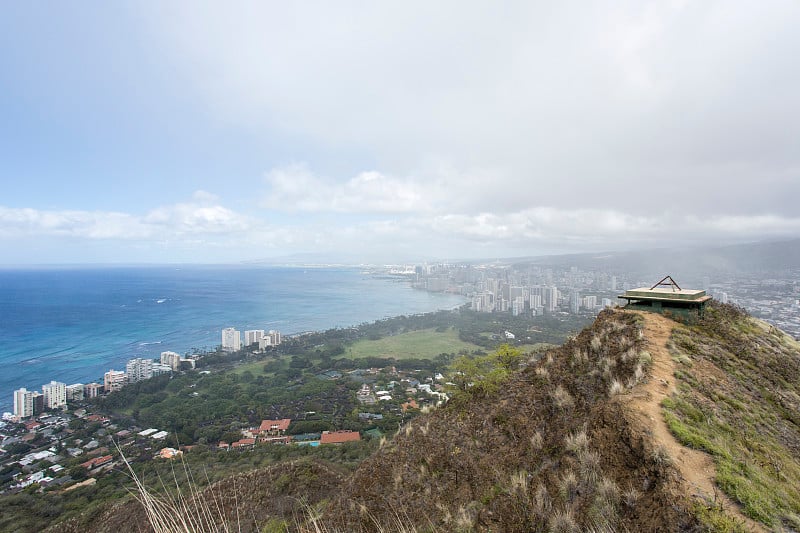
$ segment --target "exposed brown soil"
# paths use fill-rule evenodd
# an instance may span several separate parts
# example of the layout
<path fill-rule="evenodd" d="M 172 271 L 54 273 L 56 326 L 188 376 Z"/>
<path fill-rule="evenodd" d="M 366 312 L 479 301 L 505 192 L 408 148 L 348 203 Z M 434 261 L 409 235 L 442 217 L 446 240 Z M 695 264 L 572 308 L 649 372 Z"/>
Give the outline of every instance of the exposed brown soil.
<path fill-rule="evenodd" d="M 687 447 L 678 442 L 669 430 L 663 416 L 661 403 L 664 398 L 675 392 L 674 376 L 677 365 L 668 351 L 667 344 L 675 323 L 664 316 L 646 312 L 638 312 L 644 319 L 645 346 L 652 358 L 650 379 L 634 388 L 629 395 L 631 400 L 628 405 L 634 418 L 647 431 L 651 431 L 653 439 L 663 447 L 680 476 L 682 493 L 686 495 L 702 498 L 708 502 L 721 503 L 724 510 L 746 524 L 750 531 L 766 531 L 763 526 L 742 514 L 739 506 L 715 486 L 716 470 L 711 456 L 704 452 Z M 712 366 L 711 370 L 720 371 Z"/>

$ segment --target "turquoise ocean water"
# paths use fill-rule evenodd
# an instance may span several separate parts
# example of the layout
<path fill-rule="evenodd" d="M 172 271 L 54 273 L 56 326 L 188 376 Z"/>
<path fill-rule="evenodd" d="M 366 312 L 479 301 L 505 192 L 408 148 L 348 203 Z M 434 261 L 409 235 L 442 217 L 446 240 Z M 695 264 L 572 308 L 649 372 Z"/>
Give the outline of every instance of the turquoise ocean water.
<path fill-rule="evenodd" d="M 179 267 L 95 268 L 0 270 L 0 411 L 11 411 L 13 390 L 23 386 L 35 391 L 52 379 L 69 383 L 96 381 L 110 368 L 123 369 L 126 361 L 134 357 L 157 358 L 162 351 L 171 350 L 182 354 L 197 349 L 212 349 L 220 343 L 220 329 L 232 326 L 243 331 L 247 329 L 279 329 L 284 335 L 307 331 L 350 326 L 390 316 L 412 314 L 456 307 L 465 301 L 461 297 L 413 290 L 404 282 L 376 278 L 353 268 L 309 268 L 187 266 Z"/>

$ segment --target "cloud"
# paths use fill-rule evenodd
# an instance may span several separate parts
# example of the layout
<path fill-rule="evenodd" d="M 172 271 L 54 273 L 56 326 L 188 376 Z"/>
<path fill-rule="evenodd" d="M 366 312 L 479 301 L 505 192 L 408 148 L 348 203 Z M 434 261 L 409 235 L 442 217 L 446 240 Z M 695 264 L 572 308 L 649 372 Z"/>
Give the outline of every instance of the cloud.
<path fill-rule="evenodd" d="M 147 241 L 242 250 L 240 256 L 324 250 L 465 256 L 476 250 L 491 254 L 608 249 L 676 243 L 715 243 L 800 235 L 796 199 L 800 197 L 800 73 L 795 65 L 800 49 L 800 3 L 790 0 L 766 2 L 657 0 L 584 3 L 517 1 L 496 5 L 450 0 L 400 3 L 283 3 L 267 2 L 136 4 L 123 14 L 136 39 L 160 52 L 144 58 L 138 48 L 128 53 L 151 71 L 170 73 L 153 81 L 166 84 L 207 136 L 184 131 L 182 121 L 154 126 L 191 140 L 190 148 L 165 150 L 187 160 L 147 173 L 162 176 L 177 168 L 209 168 L 196 173 L 197 185 L 216 192 L 198 191 L 183 202 L 140 207 L 138 212 L 0 208 L 0 236 L 52 235 L 106 241 Z M 146 147 L 128 126 L 128 145 Z M 137 156 L 159 165 L 161 158 Z"/>
<path fill-rule="evenodd" d="M 703 212 L 753 214 L 767 211 L 789 217 L 795 208 L 792 198 L 800 195 L 800 156 L 794 139 L 800 138 L 800 80 L 793 62 L 800 45 L 795 29 L 800 22 L 800 8 L 796 2 L 627 2 L 579 4 L 510 1 L 502 9 L 466 2 L 379 4 L 247 4 L 247 9 L 173 2 L 168 9 L 140 6 L 147 28 L 220 120 L 297 139 L 311 151 L 320 148 L 373 161 L 369 174 L 339 177 L 323 168 L 324 180 L 303 168 L 287 167 L 269 172 L 270 195 L 264 204 L 272 208 L 311 212 L 487 212 L 500 216 L 532 205 L 568 209 L 605 209 L 640 193 L 655 194 L 673 210 L 696 214 L 703 199 Z M 445 180 L 433 191 L 425 167 L 430 160 L 443 161 L 467 180 Z M 627 201 L 629 214 L 645 214 L 651 206 Z"/>
<path fill-rule="evenodd" d="M 613 210 L 600 210 L 544 208 L 533 208 L 500 216 L 490 213 L 474 215 L 442 215 L 427 219 L 415 220 L 414 224 L 421 228 L 429 228 L 440 237 L 468 241 L 498 248 L 534 248 L 545 247 L 550 250 L 572 248 L 576 250 L 626 248 L 634 246 L 675 245 L 691 245 L 704 242 L 739 242 L 743 239 L 764 238 L 791 238 L 800 234 L 800 217 L 783 217 L 772 215 L 738 216 L 708 216 L 682 215 L 669 212 L 644 216 L 636 216 Z"/>
<path fill-rule="evenodd" d="M 277 210 L 294 211 L 352 213 L 401 213 L 423 211 L 430 209 L 430 203 L 421 186 L 408 180 L 400 180 L 386 176 L 376 171 L 364 171 L 342 183 L 321 178 L 310 172 L 305 164 L 295 164 L 274 169 L 267 173 L 266 180 L 269 187 L 269 192 L 262 203 L 266 207 Z"/>
<path fill-rule="evenodd" d="M 64 210 L 40 210 L 29 208 L 12 208 L 0 206 L 0 236 L 7 238 L 42 235 L 95 240 L 120 240 L 125 241 L 170 238 L 181 236 L 196 236 L 214 234 L 227 234 L 246 231 L 253 225 L 253 221 L 222 206 L 210 204 L 216 198 L 199 190 L 192 198 L 196 201 L 154 208 L 143 216 L 117 212 Z"/>

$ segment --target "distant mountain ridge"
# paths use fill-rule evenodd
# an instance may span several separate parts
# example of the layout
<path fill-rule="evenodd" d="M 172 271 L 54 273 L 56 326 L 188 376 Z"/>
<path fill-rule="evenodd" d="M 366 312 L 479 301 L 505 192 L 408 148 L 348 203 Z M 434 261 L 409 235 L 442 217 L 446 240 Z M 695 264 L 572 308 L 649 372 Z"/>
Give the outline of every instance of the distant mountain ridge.
<path fill-rule="evenodd" d="M 649 278 L 667 272 L 682 272 L 685 276 L 700 279 L 706 275 L 776 272 L 800 268 L 800 238 L 786 240 L 757 242 L 722 246 L 672 246 L 661 248 L 645 248 L 623 251 L 613 251 L 556 255 L 539 255 L 497 258 L 455 258 L 430 260 L 434 262 L 517 264 L 533 264 L 543 266 L 575 266 L 587 270 L 621 271 L 638 273 Z M 243 262 L 248 265 L 284 265 L 288 266 L 323 265 L 356 266 L 367 264 L 387 264 L 392 262 L 366 262 L 348 254 L 306 253 Z M 403 260 L 398 259 L 393 263 L 422 263 L 422 259 L 407 259 Z"/>
<path fill-rule="evenodd" d="M 542 265 L 567 265 L 589 270 L 621 271 L 638 273 L 645 277 L 657 279 L 665 272 L 681 272 L 683 278 L 700 279 L 705 276 L 727 274 L 777 273 L 788 270 L 800 268 L 800 238 L 786 241 L 775 241 L 712 247 L 677 247 L 636 250 L 620 252 L 592 253 L 542 257 L 518 262 Z"/>

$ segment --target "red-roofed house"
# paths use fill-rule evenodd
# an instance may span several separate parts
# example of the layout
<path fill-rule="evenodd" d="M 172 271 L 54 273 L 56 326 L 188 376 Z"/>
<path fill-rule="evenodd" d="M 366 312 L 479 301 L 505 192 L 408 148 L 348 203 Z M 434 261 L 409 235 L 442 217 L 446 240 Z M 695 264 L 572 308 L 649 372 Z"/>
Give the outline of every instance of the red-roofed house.
<path fill-rule="evenodd" d="M 359 441 L 361 440 L 360 433 L 356 431 L 350 431 L 342 430 L 333 432 L 327 431 L 323 432 L 320 440 L 320 444 L 340 444 L 346 442 Z"/>
<path fill-rule="evenodd" d="M 177 450 L 169 447 L 164 447 L 159 452 L 159 456 L 164 459 L 173 459 L 177 457 L 183 453 L 181 450 Z"/>
<path fill-rule="evenodd" d="M 113 455 L 104 455 L 106 456 L 97 457 L 83 463 L 80 465 L 90 470 L 97 467 L 110 463 L 113 459 Z"/>
<path fill-rule="evenodd" d="M 234 449 L 252 448 L 255 444 L 255 439 L 251 438 L 244 438 L 232 443 L 231 446 Z"/>
<path fill-rule="evenodd" d="M 420 407 L 414 399 L 409 399 L 409 401 L 405 403 L 401 404 L 402 411 L 405 412 L 409 409 L 417 409 Z"/>
<path fill-rule="evenodd" d="M 259 434 L 262 436 L 279 436 L 284 434 L 288 429 L 292 419 L 281 419 L 279 420 L 263 420 L 259 428 Z"/>

